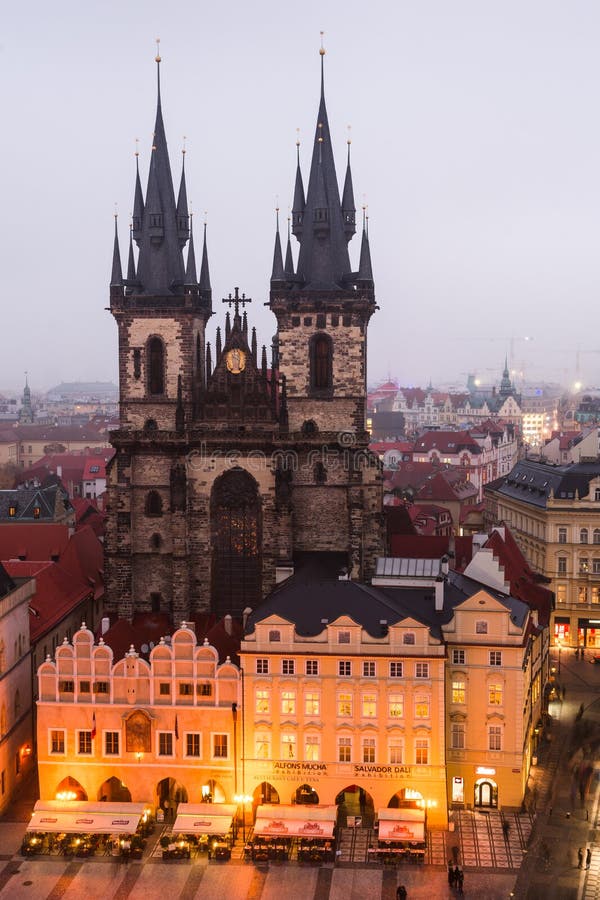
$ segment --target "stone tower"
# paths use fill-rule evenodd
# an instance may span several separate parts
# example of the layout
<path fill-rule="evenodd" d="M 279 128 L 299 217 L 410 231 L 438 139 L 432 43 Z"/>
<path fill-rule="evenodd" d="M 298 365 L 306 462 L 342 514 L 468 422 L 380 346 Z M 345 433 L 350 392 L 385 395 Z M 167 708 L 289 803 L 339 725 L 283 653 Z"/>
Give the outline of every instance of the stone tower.
<path fill-rule="evenodd" d="M 277 233 L 269 303 L 278 321 L 271 367 L 264 346 L 259 356 L 255 329 L 249 329 L 246 296 L 237 288 L 223 301 L 230 306 L 213 348 L 204 339 L 212 304 L 205 231 L 200 276 L 197 280 L 192 231 L 187 211 L 185 170 L 175 199 L 160 100 L 160 61 L 158 56 L 158 97 L 155 130 L 145 198 L 137 166 L 126 278 L 123 274 L 116 225 L 109 306 L 117 322 L 119 336 L 120 428 L 110 436 L 116 453 L 109 470 L 106 551 L 107 609 L 126 617 L 140 611 L 169 612 L 176 622 L 209 610 L 220 616 L 253 607 L 292 570 L 301 553 L 324 553 L 357 578 L 369 574 L 382 547 L 381 473 L 377 460 L 369 452 L 365 424 L 367 323 L 375 307 L 368 240 L 364 226 L 359 271 L 351 272 L 347 245 L 356 227 L 349 161 L 342 201 L 339 197 L 322 84 L 317 135 L 306 199 L 298 167 L 293 227 L 302 248 L 295 273 L 289 239 L 285 266 Z"/>

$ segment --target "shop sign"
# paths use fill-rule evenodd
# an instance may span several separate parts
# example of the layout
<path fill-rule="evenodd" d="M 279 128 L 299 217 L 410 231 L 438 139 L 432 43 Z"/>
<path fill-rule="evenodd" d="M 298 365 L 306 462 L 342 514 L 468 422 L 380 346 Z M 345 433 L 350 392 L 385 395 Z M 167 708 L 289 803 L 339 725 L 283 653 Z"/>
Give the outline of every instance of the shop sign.
<path fill-rule="evenodd" d="M 389 778 L 408 777 L 412 775 L 412 767 L 401 765 L 384 765 L 354 764 L 354 776 L 367 776 L 370 778 Z"/>

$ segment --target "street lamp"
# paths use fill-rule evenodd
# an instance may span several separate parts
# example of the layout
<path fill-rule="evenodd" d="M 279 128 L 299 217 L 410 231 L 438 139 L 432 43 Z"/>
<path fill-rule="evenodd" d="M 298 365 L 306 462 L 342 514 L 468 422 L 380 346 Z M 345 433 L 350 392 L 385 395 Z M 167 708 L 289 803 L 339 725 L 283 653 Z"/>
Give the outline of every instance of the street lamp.
<path fill-rule="evenodd" d="M 242 819 L 242 832 L 243 840 L 244 846 L 246 842 L 245 821 L 245 811 L 246 805 L 252 801 L 252 796 L 245 794 L 236 794 L 234 797 L 234 801 L 241 807 Z"/>
<path fill-rule="evenodd" d="M 558 638 L 557 642 L 558 646 L 558 673 L 560 676 L 561 668 L 561 657 L 562 643 L 562 639 Z"/>

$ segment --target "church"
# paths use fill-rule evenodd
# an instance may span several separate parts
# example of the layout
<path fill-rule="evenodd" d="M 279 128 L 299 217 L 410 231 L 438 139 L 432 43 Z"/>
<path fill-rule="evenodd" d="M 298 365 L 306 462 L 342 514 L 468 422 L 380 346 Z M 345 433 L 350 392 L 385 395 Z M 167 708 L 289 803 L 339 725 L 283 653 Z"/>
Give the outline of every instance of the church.
<path fill-rule="evenodd" d="M 130 619 L 142 612 L 166 613 L 176 623 L 204 613 L 240 618 L 308 560 L 316 560 L 331 572 L 353 580 L 370 579 L 383 548 L 382 483 L 380 465 L 368 449 L 366 422 L 367 329 L 376 307 L 367 227 L 363 216 L 357 269 L 351 265 L 349 247 L 357 227 L 349 148 L 341 197 L 324 92 L 324 52 L 321 48 L 321 86 L 311 163 L 306 188 L 297 154 L 291 230 L 299 245 L 295 264 L 289 233 L 284 257 L 277 223 L 268 303 L 276 324 L 269 361 L 265 345 L 259 352 L 256 330 L 249 325 L 250 299 L 235 285 L 226 300 L 227 310 L 212 347 L 205 336 L 209 317 L 224 310 L 221 300 L 213 307 L 205 225 L 198 275 L 192 225 L 188 210 L 184 167 L 176 198 L 161 105 L 161 58 L 157 56 L 157 108 L 146 192 L 136 165 L 133 213 L 126 270 L 122 266 L 116 219 L 109 308 L 118 326 L 120 402 L 120 425 L 110 438 L 116 451 L 108 477 L 108 518 L 106 546 L 107 612 Z"/>

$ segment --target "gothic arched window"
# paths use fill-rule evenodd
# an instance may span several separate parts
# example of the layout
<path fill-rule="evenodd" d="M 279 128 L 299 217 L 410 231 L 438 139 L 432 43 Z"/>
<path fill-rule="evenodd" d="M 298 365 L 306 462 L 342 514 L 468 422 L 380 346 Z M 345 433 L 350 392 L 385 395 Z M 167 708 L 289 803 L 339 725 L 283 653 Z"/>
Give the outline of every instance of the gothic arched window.
<path fill-rule="evenodd" d="M 146 516 L 162 516 L 163 509 L 162 506 L 162 500 L 160 494 L 156 491 L 151 489 L 146 496 L 145 509 Z"/>
<path fill-rule="evenodd" d="M 261 600 L 261 560 L 260 503 L 257 484 L 253 478 L 241 468 L 236 467 L 225 473 L 215 482 L 211 497 L 212 581 L 212 597 L 213 609 L 220 617 L 228 613 L 240 617 L 247 606 L 254 606 Z"/>
<path fill-rule="evenodd" d="M 311 338 L 310 347 L 310 382 L 311 390 L 318 394 L 331 394 L 333 387 L 333 372 L 332 368 L 333 348 L 331 338 L 326 334 L 322 333 L 318 333 Z"/>
<path fill-rule="evenodd" d="M 148 342 L 147 349 L 148 371 L 148 390 L 151 395 L 160 395 L 164 394 L 165 381 L 164 368 L 164 346 L 162 340 L 157 337 L 153 337 Z"/>

